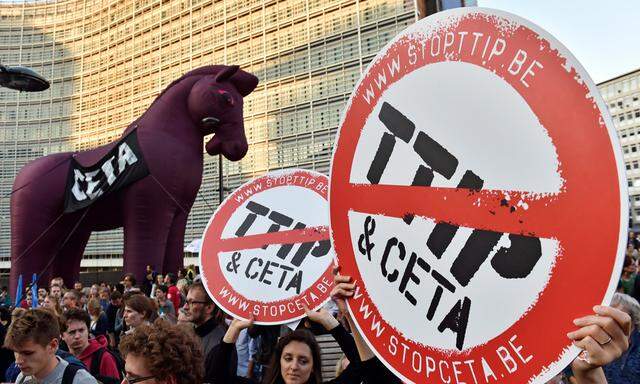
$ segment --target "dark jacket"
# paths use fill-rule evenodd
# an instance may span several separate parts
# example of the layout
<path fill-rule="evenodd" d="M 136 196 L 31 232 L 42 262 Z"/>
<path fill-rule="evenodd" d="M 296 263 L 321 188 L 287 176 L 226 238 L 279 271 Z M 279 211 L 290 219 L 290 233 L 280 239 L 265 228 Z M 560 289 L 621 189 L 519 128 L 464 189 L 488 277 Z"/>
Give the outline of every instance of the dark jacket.
<path fill-rule="evenodd" d="M 219 380 L 219 376 L 223 375 L 227 376 L 236 373 L 237 361 L 237 353 L 234 348 L 232 355 L 229 358 L 228 365 L 224 367 L 221 371 L 216 371 L 213 366 L 212 362 L 214 358 L 219 352 L 222 340 L 227 329 L 226 324 L 220 324 L 216 318 L 213 317 L 196 328 L 195 333 L 201 338 L 203 350 L 203 354 L 205 359 L 205 370 L 204 383 L 224 382 Z"/>
<path fill-rule="evenodd" d="M 631 338 L 629 348 L 620 358 L 603 367 L 607 380 L 609 384 L 640 384 L 640 331 L 636 328 L 631 335 Z"/>

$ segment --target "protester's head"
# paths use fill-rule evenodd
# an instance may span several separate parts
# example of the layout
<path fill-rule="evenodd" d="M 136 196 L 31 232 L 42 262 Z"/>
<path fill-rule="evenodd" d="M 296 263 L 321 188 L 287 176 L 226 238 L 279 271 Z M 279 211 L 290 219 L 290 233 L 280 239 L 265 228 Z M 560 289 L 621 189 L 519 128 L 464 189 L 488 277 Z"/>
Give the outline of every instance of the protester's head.
<path fill-rule="evenodd" d="M 62 296 L 62 289 L 60 285 L 55 284 L 50 286 L 50 294 L 59 300 Z"/>
<path fill-rule="evenodd" d="M 612 298 L 611 305 L 613 307 L 627 313 L 631 318 L 633 326 L 635 330 L 640 330 L 640 303 L 634 298 L 626 294 L 620 293 L 615 293 Z"/>
<path fill-rule="evenodd" d="M 318 384 L 322 383 L 321 361 L 320 356 L 320 349 L 316 340 L 312 333 L 304 329 L 299 329 L 281 338 L 277 344 L 270 365 L 271 369 L 268 374 L 266 383 L 271 384 L 281 383 L 288 384 Z"/>
<path fill-rule="evenodd" d="M 67 310 L 78 307 L 81 299 L 81 296 L 79 292 L 75 290 L 68 290 L 64 295 L 62 301 L 62 305 L 65 310 Z"/>
<path fill-rule="evenodd" d="M 111 293 L 110 298 L 111 304 L 117 307 L 120 307 L 122 304 L 123 299 L 122 297 L 122 293 L 116 290 Z"/>
<path fill-rule="evenodd" d="M 131 328 L 135 328 L 150 320 L 155 311 L 153 304 L 149 298 L 142 294 L 133 294 L 124 300 L 125 308 L 123 314 L 123 318 L 126 324 Z"/>
<path fill-rule="evenodd" d="M 190 286 L 185 303 L 183 307 L 188 318 L 197 326 L 201 325 L 216 315 L 220 312 L 207 293 L 204 287 L 201 283 L 197 283 Z"/>
<path fill-rule="evenodd" d="M 149 273 L 153 272 L 153 266 L 151 265 L 146 265 L 146 272 Z"/>
<path fill-rule="evenodd" d="M 91 317 L 96 318 L 97 318 L 101 315 L 102 311 L 102 307 L 100 303 L 100 299 L 95 298 L 88 300 L 87 307 L 87 311 Z"/>
<path fill-rule="evenodd" d="M 123 277 L 123 284 L 125 288 L 125 290 L 129 290 L 130 289 L 136 285 L 136 279 L 133 273 L 126 273 Z"/>
<path fill-rule="evenodd" d="M 104 286 L 106 287 L 100 287 L 99 290 L 99 296 L 100 300 L 108 301 L 110 300 L 111 292 L 108 287 Z"/>
<path fill-rule="evenodd" d="M 31 375 L 41 380 L 51 372 L 52 366 L 55 367 L 57 361 L 55 354 L 59 343 L 60 329 L 58 320 L 52 312 L 45 309 L 38 308 L 26 310 L 22 316 L 15 319 L 10 326 L 5 339 L 5 347 L 13 350 L 17 365 L 24 375 Z"/>
<path fill-rule="evenodd" d="M 176 287 L 180 292 L 181 293 L 186 296 L 188 293 L 189 288 L 189 284 L 187 280 L 185 279 L 181 279 L 176 282 Z"/>
<path fill-rule="evenodd" d="M 81 292 L 83 288 L 83 284 L 80 282 L 78 281 L 74 283 L 73 289 L 77 291 Z"/>
<path fill-rule="evenodd" d="M 56 285 L 60 287 L 61 288 L 65 287 L 63 278 L 61 277 L 55 277 L 50 280 L 50 288 L 54 285 Z"/>
<path fill-rule="evenodd" d="M 168 287 L 165 285 L 158 285 L 156 288 L 156 290 L 155 295 L 157 299 L 162 301 L 166 299 L 166 296 L 168 292 Z"/>
<path fill-rule="evenodd" d="M 60 305 L 58 298 L 54 296 L 50 292 L 45 298 L 43 302 L 43 307 L 47 308 L 53 311 L 58 316 L 62 315 L 63 311 Z"/>
<path fill-rule="evenodd" d="M 142 325 L 129 334 L 123 337 L 119 345 L 119 349 L 125 361 L 125 368 L 126 376 L 130 379 L 147 377 L 155 379 L 155 383 L 164 384 L 189 384 L 202 382 L 204 366 L 202 348 L 199 341 L 191 330 L 177 325 L 173 325 L 165 321 L 158 320 L 152 325 Z"/>
<path fill-rule="evenodd" d="M 39 301 L 43 301 L 47 295 L 47 292 L 45 288 L 39 288 L 38 291 L 38 297 Z"/>
<path fill-rule="evenodd" d="M 164 276 L 161 274 L 157 274 L 156 277 L 156 284 L 159 285 L 163 285 L 164 283 Z"/>
<path fill-rule="evenodd" d="M 27 311 L 25 308 L 17 307 L 15 308 L 14 308 L 11 314 L 12 321 L 11 319 L 12 324 L 16 319 L 17 319 L 23 316 Z"/>
<path fill-rule="evenodd" d="M 165 277 L 164 283 L 170 286 L 175 285 L 177 281 L 176 275 L 172 273 L 167 273 Z"/>
<path fill-rule="evenodd" d="M 71 353 L 78 356 L 89 346 L 89 336 L 90 322 L 91 320 L 88 313 L 78 308 L 68 310 L 63 316 L 62 319 L 64 326 L 64 331 L 62 334 L 63 339 L 69 347 Z"/>

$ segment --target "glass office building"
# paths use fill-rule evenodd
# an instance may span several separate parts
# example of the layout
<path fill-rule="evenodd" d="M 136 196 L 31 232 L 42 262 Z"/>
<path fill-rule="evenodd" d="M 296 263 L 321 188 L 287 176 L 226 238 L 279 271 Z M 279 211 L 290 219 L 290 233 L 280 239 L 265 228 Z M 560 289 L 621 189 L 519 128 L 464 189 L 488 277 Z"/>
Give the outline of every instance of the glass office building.
<path fill-rule="evenodd" d="M 251 148 L 242 162 L 223 162 L 224 193 L 265 172 L 282 168 L 299 167 L 328 173 L 333 144 L 341 112 L 361 72 L 380 49 L 399 32 L 415 21 L 417 13 L 415 0 L 111 0 L 67 0 L 59 1 L 12 2 L 0 4 L 0 62 L 5 65 L 27 65 L 51 81 L 51 89 L 40 93 L 22 93 L 0 88 L 0 222 L 0 271 L 8 271 L 10 254 L 10 226 L 9 197 L 15 175 L 30 160 L 50 153 L 90 149 L 117 139 L 128 124 L 141 115 L 164 87 L 190 69 L 209 64 L 236 64 L 260 77 L 260 85 L 245 101 L 245 128 Z M 200 193 L 192 209 L 185 239 L 186 243 L 200 237 L 218 201 L 218 160 L 205 154 L 205 172 Z M 122 266 L 122 231 L 93 233 L 82 264 L 83 268 L 107 268 Z"/>
<path fill-rule="evenodd" d="M 636 231 L 640 231 L 640 69 L 630 72 L 598 84 L 602 96 L 608 107 L 622 147 L 629 191 L 630 227 Z"/>

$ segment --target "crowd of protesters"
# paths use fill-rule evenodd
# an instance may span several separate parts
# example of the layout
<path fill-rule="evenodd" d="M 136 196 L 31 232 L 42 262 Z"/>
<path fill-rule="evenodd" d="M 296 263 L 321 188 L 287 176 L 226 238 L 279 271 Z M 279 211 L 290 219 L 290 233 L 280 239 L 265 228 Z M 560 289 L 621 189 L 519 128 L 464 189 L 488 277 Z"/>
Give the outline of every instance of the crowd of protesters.
<path fill-rule="evenodd" d="M 52 278 L 47 288 L 39 287 L 34 305 L 31 292 L 26 292 L 22 301 L 14 308 L 5 288 L 0 296 L 0 340 L 4 340 L 4 348 L 0 350 L 0 381 L 22 383 L 127 383 L 131 384 L 268 383 L 302 384 L 307 383 L 401 383 L 376 357 L 354 327 L 345 307 L 345 299 L 352 295 L 355 287 L 348 276 L 336 275 L 331 304 L 318 311 L 307 310 L 307 318 L 293 331 L 284 326 L 259 326 L 248 320 L 228 318 L 211 300 L 194 267 L 161 276 L 149 265 L 143 282 L 139 283 L 133 274 L 125 274 L 121 282 L 113 285 L 103 282 L 86 287 L 77 281 L 68 289 L 61 278 Z M 595 307 L 596 316 L 587 316 L 576 323 L 578 329 L 568 336 L 585 351 L 564 373 L 554 378 L 550 383 L 640 383 L 639 341 L 640 304 L 626 292 L 616 293 L 611 307 Z M 335 338 L 344 354 L 336 368 L 336 378 L 323 382 L 320 349 L 314 336 L 320 333 L 329 333 Z M 624 274 L 622 279 L 637 278 L 637 249 L 634 244 L 636 268 L 631 275 Z"/>

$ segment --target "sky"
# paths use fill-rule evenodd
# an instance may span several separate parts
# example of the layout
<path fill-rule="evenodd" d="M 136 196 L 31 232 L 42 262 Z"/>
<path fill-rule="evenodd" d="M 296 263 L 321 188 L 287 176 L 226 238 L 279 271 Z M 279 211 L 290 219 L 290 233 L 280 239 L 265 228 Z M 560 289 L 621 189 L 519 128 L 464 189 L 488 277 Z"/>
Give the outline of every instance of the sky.
<path fill-rule="evenodd" d="M 478 6 L 503 10 L 527 19 L 546 30 L 570 50 L 587 71 L 593 80 L 598 83 L 640 68 L 640 46 L 638 28 L 640 24 L 640 0 L 478 0 Z"/>

